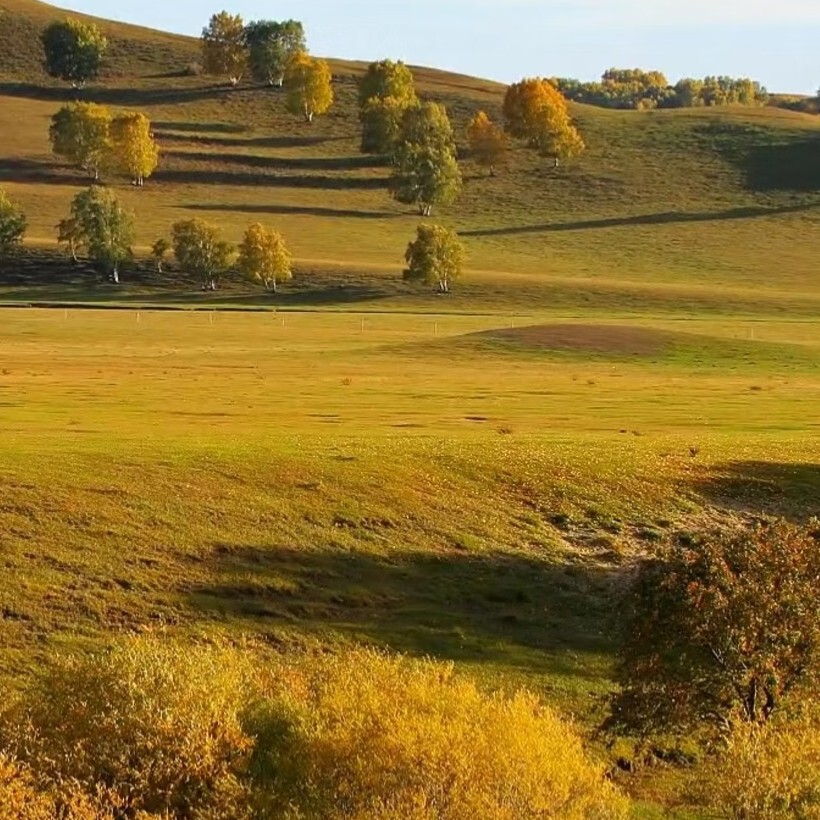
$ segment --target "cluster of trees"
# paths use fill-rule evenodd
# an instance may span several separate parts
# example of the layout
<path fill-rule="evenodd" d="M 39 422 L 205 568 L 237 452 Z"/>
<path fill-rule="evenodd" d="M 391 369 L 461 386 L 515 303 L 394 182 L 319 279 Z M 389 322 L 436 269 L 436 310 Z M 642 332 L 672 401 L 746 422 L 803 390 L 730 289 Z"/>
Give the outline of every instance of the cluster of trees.
<path fill-rule="evenodd" d="M 122 173 L 130 177 L 134 185 L 142 186 L 159 165 L 159 150 L 152 133 L 150 122 L 144 114 L 137 112 L 129 112 L 113 115 L 108 107 L 92 103 L 79 102 L 62 107 L 52 116 L 49 134 L 52 147 L 55 154 L 68 160 L 95 180 L 99 180 L 102 170 L 109 170 Z"/>
<path fill-rule="evenodd" d="M 276 292 L 279 284 L 293 278 L 292 257 L 281 234 L 272 228 L 256 223 L 249 225 L 238 247 L 224 240 L 218 227 L 199 219 L 177 221 L 172 227 L 170 241 L 162 236 L 152 246 L 151 254 L 160 274 L 167 257 L 171 252 L 182 269 L 199 277 L 203 290 L 216 290 L 222 277 L 233 268 L 247 279 L 260 284 L 268 291 Z M 135 217 L 119 201 L 111 190 L 100 186 L 93 186 L 75 195 L 69 214 L 58 225 L 58 242 L 65 245 L 74 263 L 79 262 L 78 254 L 85 254 L 115 284 L 119 284 L 122 265 L 134 257 Z M 407 248 L 404 279 L 430 285 L 442 293 L 449 293 L 453 282 L 461 276 L 465 248 L 454 231 L 436 225 L 420 225 L 415 239 Z M 0 188 L 0 259 L 22 241 L 26 228 L 26 218 L 21 208 L 10 201 L 5 192 Z"/>
<path fill-rule="evenodd" d="M 746 78 L 734 78 L 723 76 L 710 76 L 703 79 L 685 78 L 671 85 L 663 72 L 612 68 L 603 74 L 600 82 L 584 83 L 576 79 L 564 78 L 554 78 L 550 81 L 570 100 L 608 108 L 645 110 L 657 108 L 668 108 L 729 105 L 734 104 L 749 105 L 764 105 L 768 100 L 768 92 L 758 83 Z"/>
<path fill-rule="evenodd" d="M 255 81 L 284 88 L 287 92 L 286 103 L 289 112 L 303 116 L 307 122 L 312 122 L 315 116 L 327 113 L 334 101 L 331 70 L 327 61 L 311 57 L 308 52 L 303 24 L 294 20 L 281 21 L 261 20 L 245 24 L 241 16 L 223 12 L 212 16 L 208 25 L 203 29 L 201 38 L 204 70 L 211 74 L 226 77 L 232 85 L 237 85 L 248 70 Z"/>
<path fill-rule="evenodd" d="M 455 134 L 446 110 L 441 104 L 419 100 L 411 70 L 403 63 L 384 60 L 371 64 L 359 83 L 359 117 L 362 129 L 361 147 L 363 152 L 386 155 L 392 168 L 391 191 L 396 201 L 417 206 L 422 216 L 430 216 L 434 205 L 451 203 L 462 189 L 462 177 L 458 162 Z M 477 112 L 468 125 L 466 134 L 471 156 L 492 175 L 508 150 L 510 137 L 518 138 L 555 161 L 578 154 L 584 147 L 583 140 L 570 118 L 565 99 L 547 79 L 525 79 L 510 87 L 504 100 L 504 127 L 496 125 L 484 110 Z"/>

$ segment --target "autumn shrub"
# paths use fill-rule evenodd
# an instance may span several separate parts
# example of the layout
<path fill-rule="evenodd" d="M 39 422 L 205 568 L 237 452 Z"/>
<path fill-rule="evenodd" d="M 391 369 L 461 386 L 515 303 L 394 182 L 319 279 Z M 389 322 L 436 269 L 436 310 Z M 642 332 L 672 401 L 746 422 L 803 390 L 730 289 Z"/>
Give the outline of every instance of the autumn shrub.
<path fill-rule="evenodd" d="M 702 801 L 710 805 L 723 816 L 735 820 L 754 818 L 761 820 L 776 820 L 789 818 L 820 819 L 820 715 L 816 713 L 791 720 L 774 720 L 764 725 L 739 726 L 727 740 L 725 750 L 708 765 L 697 788 Z"/>
<path fill-rule="evenodd" d="M 119 805 L 118 815 L 135 816 L 139 811 L 182 817 L 213 818 L 239 818 L 249 802 L 241 779 L 253 740 L 243 731 L 239 716 L 251 696 L 252 666 L 242 654 L 221 648 L 183 647 L 154 638 L 130 639 L 102 653 L 62 657 L 51 663 L 6 721 L 4 745 L 35 772 L 39 780 L 62 792 L 74 790 L 89 795 L 105 793 L 108 806 Z"/>
<path fill-rule="evenodd" d="M 427 661 L 390 658 L 375 651 L 357 650 L 340 655 L 278 664 L 272 673 L 269 692 L 249 717 L 249 732 L 257 737 L 251 768 L 264 810 L 274 816 L 394 820 L 522 820 L 547 817 L 578 818 L 612 818 L 625 816 L 625 801 L 605 779 L 601 768 L 587 758 L 577 734 L 530 694 L 520 693 L 513 696 L 483 694 L 472 682 L 454 675 L 452 668 Z"/>

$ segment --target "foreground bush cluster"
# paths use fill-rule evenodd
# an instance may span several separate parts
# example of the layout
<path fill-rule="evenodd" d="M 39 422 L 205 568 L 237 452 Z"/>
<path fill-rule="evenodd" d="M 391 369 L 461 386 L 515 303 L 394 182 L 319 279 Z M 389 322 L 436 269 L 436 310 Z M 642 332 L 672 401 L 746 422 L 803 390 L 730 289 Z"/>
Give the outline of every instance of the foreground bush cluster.
<path fill-rule="evenodd" d="M 154 638 L 129 640 L 102 654 L 57 659 L 22 697 L 5 711 L 0 729 L 0 820 L 64 817 L 74 820 L 109 817 L 138 818 L 418 818 L 521 820 L 525 818 L 624 818 L 627 804 L 586 754 L 576 733 L 530 695 L 488 695 L 434 662 L 393 659 L 369 650 L 354 650 L 342 655 L 275 660 L 263 665 L 241 651 L 216 647 L 182 647 Z"/>

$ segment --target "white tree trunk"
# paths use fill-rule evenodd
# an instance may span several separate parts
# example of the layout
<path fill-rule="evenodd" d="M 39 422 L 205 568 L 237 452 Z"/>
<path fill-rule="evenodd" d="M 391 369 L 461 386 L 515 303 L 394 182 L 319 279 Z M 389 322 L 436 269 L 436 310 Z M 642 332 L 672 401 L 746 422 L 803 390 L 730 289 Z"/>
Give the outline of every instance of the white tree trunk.
<path fill-rule="evenodd" d="M 112 274 L 112 281 L 115 285 L 120 283 L 118 269 L 118 263 L 115 263 L 113 267 Z"/>

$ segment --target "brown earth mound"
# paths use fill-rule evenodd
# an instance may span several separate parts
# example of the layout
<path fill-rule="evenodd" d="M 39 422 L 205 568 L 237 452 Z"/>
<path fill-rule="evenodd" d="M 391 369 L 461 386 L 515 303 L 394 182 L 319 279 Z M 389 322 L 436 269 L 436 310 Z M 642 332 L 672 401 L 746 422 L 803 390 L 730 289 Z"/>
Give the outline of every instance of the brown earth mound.
<path fill-rule="evenodd" d="M 481 335 L 486 338 L 515 344 L 525 348 L 576 351 L 591 353 L 604 353 L 635 356 L 649 356 L 659 354 L 672 342 L 673 333 L 644 327 L 588 324 L 551 324 L 489 331 Z"/>

